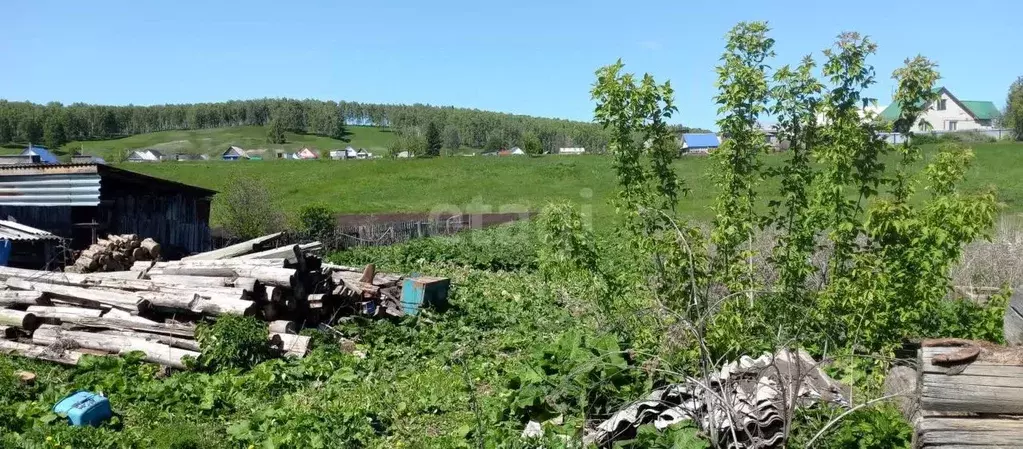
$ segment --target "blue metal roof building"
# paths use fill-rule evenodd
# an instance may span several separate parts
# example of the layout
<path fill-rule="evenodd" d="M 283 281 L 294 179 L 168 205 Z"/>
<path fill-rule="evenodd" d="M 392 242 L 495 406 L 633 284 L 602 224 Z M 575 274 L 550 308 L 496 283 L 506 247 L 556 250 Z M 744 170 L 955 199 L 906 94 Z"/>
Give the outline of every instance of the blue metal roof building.
<path fill-rule="evenodd" d="M 56 164 L 60 162 L 54 154 L 44 147 L 31 145 L 20 154 L 23 156 L 38 156 L 41 163 L 52 164 Z"/>
<path fill-rule="evenodd" d="M 716 149 L 721 145 L 717 135 L 709 133 L 685 133 L 683 136 L 683 144 L 682 149 L 691 152 L 707 152 L 711 150 Z"/>

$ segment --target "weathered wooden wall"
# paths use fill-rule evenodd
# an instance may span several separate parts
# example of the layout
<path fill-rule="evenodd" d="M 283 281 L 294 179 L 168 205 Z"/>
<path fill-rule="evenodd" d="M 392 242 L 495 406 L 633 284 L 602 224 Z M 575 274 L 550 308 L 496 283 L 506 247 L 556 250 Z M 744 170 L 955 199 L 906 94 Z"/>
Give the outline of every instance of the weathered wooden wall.
<path fill-rule="evenodd" d="M 918 388 L 921 418 L 916 424 L 916 446 L 922 448 L 1023 448 L 1023 347 L 999 347 L 988 343 L 968 346 L 923 346 L 919 353 L 919 376 Z M 942 358 L 952 358 L 943 363 Z"/>

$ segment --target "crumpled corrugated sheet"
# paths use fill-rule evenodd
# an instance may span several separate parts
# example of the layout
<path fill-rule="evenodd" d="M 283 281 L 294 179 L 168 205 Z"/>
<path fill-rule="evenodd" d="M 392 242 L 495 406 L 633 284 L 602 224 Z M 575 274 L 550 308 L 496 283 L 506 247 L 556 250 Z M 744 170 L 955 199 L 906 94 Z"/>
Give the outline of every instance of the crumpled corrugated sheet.
<path fill-rule="evenodd" d="M 634 403 L 616 413 L 593 429 L 588 429 L 583 442 L 608 447 L 616 441 L 631 439 L 640 425 L 652 424 L 659 430 L 691 419 L 707 433 L 715 426 L 726 447 L 732 449 L 756 449 L 780 447 L 783 439 L 784 410 L 792 392 L 797 392 L 796 406 L 805 406 L 820 402 L 828 402 L 848 407 L 845 389 L 822 371 L 812 357 L 803 351 L 782 350 L 774 354 L 765 354 L 756 359 L 745 356 L 722 367 L 720 371 L 709 376 L 709 392 L 703 379 L 695 379 L 656 390 L 645 399 Z"/>

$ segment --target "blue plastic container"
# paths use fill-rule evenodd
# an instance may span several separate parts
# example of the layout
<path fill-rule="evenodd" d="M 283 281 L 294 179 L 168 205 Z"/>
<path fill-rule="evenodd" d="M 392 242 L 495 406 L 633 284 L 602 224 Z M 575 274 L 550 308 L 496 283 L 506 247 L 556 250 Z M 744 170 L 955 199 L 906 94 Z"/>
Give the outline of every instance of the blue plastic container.
<path fill-rule="evenodd" d="M 113 416 L 108 399 L 102 396 L 90 392 L 80 391 L 67 396 L 57 403 L 53 408 L 53 412 L 60 416 L 67 417 L 70 424 L 77 426 L 98 426 Z"/>
<path fill-rule="evenodd" d="M 420 276 L 421 277 L 406 278 L 403 283 L 401 294 L 401 300 L 404 312 L 408 315 L 416 315 L 423 305 L 431 305 L 435 307 L 442 308 L 447 305 L 447 298 L 450 285 L 450 280 L 447 278 Z"/>

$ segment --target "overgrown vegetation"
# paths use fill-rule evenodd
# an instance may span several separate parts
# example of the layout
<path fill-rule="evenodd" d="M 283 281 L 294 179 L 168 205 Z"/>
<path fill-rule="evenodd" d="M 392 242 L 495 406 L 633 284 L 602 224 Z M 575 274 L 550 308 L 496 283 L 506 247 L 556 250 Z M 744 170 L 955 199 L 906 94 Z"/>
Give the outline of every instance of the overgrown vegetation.
<path fill-rule="evenodd" d="M 283 230 L 286 224 L 284 215 L 277 202 L 266 186 L 257 180 L 250 178 L 235 178 L 227 190 L 219 194 L 216 199 L 216 205 L 222 210 L 223 226 L 232 236 L 244 240 Z"/>
<path fill-rule="evenodd" d="M 332 262 L 353 265 L 374 262 L 380 270 L 452 277 L 451 309 L 390 321 L 351 319 L 330 328 L 303 330 L 314 337 L 313 351 L 303 359 L 269 358 L 265 329 L 245 317 L 222 319 L 198 332 L 204 354 L 194 370 L 167 376 L 137 357 L 87 358 L 78 367 L 66 368 L 0 356 L 0 447 L 74 447 L 475 448 L 576 447 L 585 426 L 642 397 L 652 388 L 717 371 L 722 361 L 794 346 L 830 361 L 828 372 L 854 389 L 856 405 L 878 396 L 881 380 L 895 349 L 907 338 L 935 336 L 999 340 L 1005 291 L 983 302 L 949 298 L 952 273 L 960 284 L 996 286 L 1020 273 L 990 271 L 973 261 L 1009 243 L 976 244 L 989 233 L 996 212 L 990 191 L 962 188 L 973 154 L 957 146 L 943 147 L 926 161 L 917 142 L 892 147 L 875 136 L 880 125 L 858 117 L 875 74 L 867 62 L 875 44 L 857 34 L 843 34 L 818 68 L 810 57 L 794 67 L 771 68 L 772 42 L 765 24 L 741 24 L 729 34 L 719 78 L 722 124 L 733 139 L 709 160 L 680 170 L 667 121 L 676 113 L 671 84 L 625 73 L 621 61 L 598 71 L 593 92 L 599 124 L 606 128 L 611 159 L 606 191 L 592 201 L 613 200 L 602 216 L 610 224 L 595 227 L 577 204 L 553 204 L 533 222 L 332 255 Z M 912 430 L 895 409 L 878 402 L 834 421 L 845 410 L 829 406 L 785 411 L 789 447 L 866 448 L 908 447 Z M 48 411 L 53 403 L 78 388 L 108 394 L 118 417 L 98 428 L 72 428 Z M 704 448 L 729 438 L 682 425 L 662 432 L 646 428 L 620 448 Z M 895 73 L 901 104 L 922 104 L 937 76 L 932 64 L 919 57 Z M 769 158 L 755 126 L 758 114 L 775 114 L 791 151 Z M 266 211 L 247 215 L 249 208 L 272 203 L 267 192 L 237 179 L 246 192 L 232 193 L 240 222 L 265 221 Z M 310 206 L 297 218 L 310 233 L 326 223 L 327 209 Z M 554 183 L 579 163 L 544 162 L 540 170 Z M 910 133 L 919 111 L 906 107 L 895 128 Z M 523 440 L 521 432 L 529 420 L 541 423 L 543 437 Z M 713 205 L 715 216 L 700 222 L 689 217 L 691 208 Z M 35 385 L 22 385 L 12 373 L 18 368 L 37 372 Z M 413 197 L 409 184 L 430 182 L 426 171 L 420 179 L 403 179 L 401 194 Z M 690 174 L 713 169 L 714 189 Z M 596 173 L 607 165 L 588 165 Z"/>

